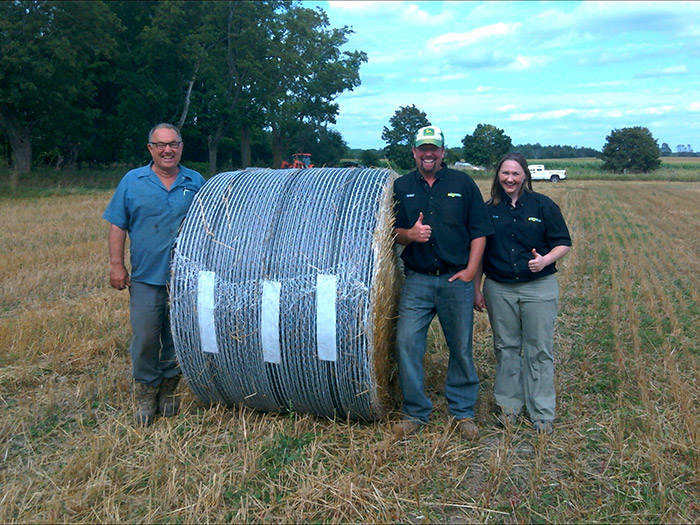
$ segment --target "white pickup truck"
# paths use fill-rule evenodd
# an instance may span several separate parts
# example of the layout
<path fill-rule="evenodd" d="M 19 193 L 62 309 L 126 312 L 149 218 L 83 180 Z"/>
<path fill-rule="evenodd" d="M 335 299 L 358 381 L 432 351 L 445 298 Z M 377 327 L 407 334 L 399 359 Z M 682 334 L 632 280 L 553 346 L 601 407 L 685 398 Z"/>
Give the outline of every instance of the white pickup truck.
<path fill-rule="evenodd" d="M 555 183 L 560 181 L 566 179 L 566 170 L 545 170 L 544 165 L 528 165 L 532 180 L 548 180 Z"/>

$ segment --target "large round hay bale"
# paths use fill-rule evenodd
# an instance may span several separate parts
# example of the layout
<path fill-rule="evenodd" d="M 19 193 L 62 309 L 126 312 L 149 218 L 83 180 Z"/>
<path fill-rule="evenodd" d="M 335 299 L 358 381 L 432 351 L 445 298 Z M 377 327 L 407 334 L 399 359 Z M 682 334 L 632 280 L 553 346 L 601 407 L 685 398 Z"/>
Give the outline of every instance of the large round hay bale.
<path fill-rule="evenodd" d="M 382 417 L 394 402 L 390 381 L 399 274 L 393 249 L 392 228 L 392 186 L 396 175 L 387 169 L 325 168 L 278 170 L 256 168 L 219 174 L 207 182 L 196 197 L 179 233 L 174 250 L 171 292 L 171 319 L 177 356 L 190 388 L 204 403 L 242 404 L 264 411 L 296 411 L 332 417 L 372 420 Z"/>

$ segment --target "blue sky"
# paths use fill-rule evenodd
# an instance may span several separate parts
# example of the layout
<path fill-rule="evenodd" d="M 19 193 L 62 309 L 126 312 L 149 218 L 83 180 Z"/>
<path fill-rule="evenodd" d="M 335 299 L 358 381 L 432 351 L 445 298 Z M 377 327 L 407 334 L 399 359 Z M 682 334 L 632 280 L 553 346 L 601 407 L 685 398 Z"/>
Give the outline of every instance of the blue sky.
<path fill-rule="evenodd" d="M 635 126 L 647 126 L 660 145 L 666 141 L 675 153 L 677 144 L 689 145 L 700 152 L 700 2 L 495 2 L 400 2 L 347 0 L 324 2 L 302 2 L 307 7 L 319 6 L 327 13 L 332 27 L 350 26 L 354 30 L 345 49 L 366 51 L 369 60 L 360 69 L 362 85 L 338 97 L 340 112 L 335 126 L 351 148 L 381 148 L 386 145 L 380 135 L 397 108 L 413 104 L 426 113 L 431 123 L 444 129 L 447 147 L 459 147 L 464 136 L 472 133 L 479 122 L 502 128 L 515 144 L 532 143 L 583 146 L 601 149 L 612 130 Z"/>

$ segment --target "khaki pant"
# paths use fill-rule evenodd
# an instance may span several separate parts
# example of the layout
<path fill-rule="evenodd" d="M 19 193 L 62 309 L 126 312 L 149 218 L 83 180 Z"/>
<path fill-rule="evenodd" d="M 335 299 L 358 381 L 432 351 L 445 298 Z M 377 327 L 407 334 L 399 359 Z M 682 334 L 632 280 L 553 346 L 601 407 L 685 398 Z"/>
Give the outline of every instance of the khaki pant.
<path fill-rule="evenodd" d="M 494 392 L 495 401 L 506 414 L 518 414 L 526 407 L 532 421 L 541 420 L 553 421 L 555 416 L 555 405 L 553 336 L 558 304 L 558 284 L 555 274 L 531 282 L 508 284 L 485 279 L 483 291 L 494 339 L 494 348 L 497 364 Z"/>

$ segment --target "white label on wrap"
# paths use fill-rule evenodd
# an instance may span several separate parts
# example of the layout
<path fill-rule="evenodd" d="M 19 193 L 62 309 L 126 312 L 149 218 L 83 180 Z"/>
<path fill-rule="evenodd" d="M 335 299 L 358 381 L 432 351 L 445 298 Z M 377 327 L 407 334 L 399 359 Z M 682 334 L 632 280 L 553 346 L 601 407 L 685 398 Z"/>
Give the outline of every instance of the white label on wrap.
<path fill-rule="evenodd" d="M 200 334 L 201 350 L 210 353 L 219 353 L 216 335 L 216 329 L 214 313 L 215 301 L 214 291 L 215 287 L 215 273 L 210 271 L 199 271 L 198 276 L 198 285 L 197 308 Z"/>
<path fill-rule="evenodd" d="M 262 286 L 261 338 L 262 339 L 263 357 L 265 362 L 281 364 L 281 359 L 279 323 L 281 283 L 274 281 L 263 281 Z"/>
<path fill-rule="evenodd" d="M 321 275 L 317 275 L 316 292 L 316 308 L 317 348 L 318 356 L 321 360 L 330 361 L 337 361 L 336 333 L 336 307 L 337 285 L 337 277 L 333 275 Z"/>

